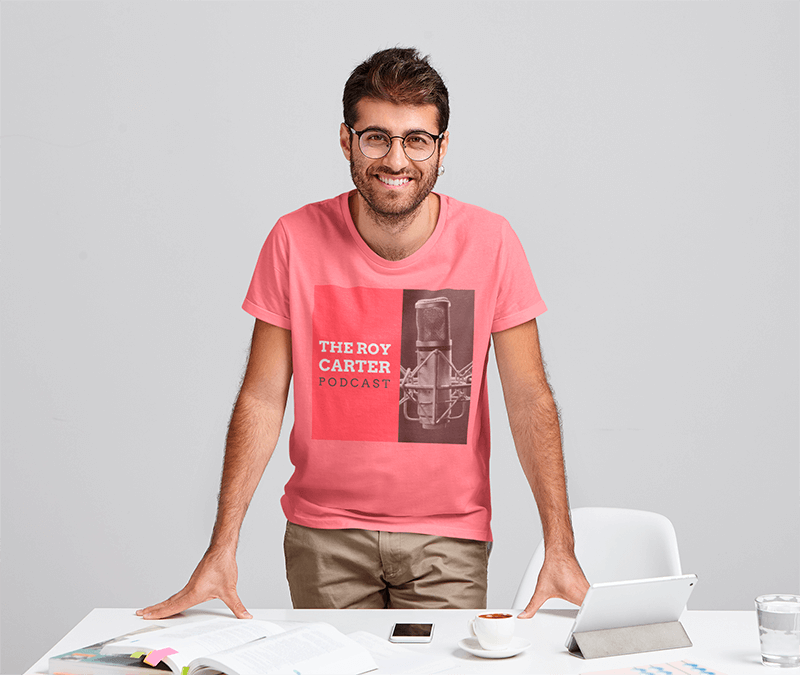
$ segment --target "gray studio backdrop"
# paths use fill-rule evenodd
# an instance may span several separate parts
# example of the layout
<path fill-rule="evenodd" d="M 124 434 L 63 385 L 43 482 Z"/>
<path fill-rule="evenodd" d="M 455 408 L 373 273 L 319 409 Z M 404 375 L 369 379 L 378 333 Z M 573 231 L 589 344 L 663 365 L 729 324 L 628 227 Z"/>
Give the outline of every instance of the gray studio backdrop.
<path fill-rule="evenodd" d="M 707 3 L 404 3 L 402 10 L 377 3 L 2 3 L 2 673 L 24 671 L 94 607 L 143 607 L 181 589 L 207 545 L 213 520 L 226 426 L 245 362 L 253 321 L 240 307 L 262 242 L 279 215 L 350 189 L 349 169 L 338 147 L 341 89 L 352 67 L 376 49 L 397 45 L 418 46 L 444 74 L 452 96 L 451 145 L 438 190 L 505 215 L 520 235 L 549 311 L 539 319 L 544 354 L 562 414 L 572 504 L 639 508 L 665 513 L 676 526 L 684 569 L 701 578 L 689 607 L 750 609 L 758 592 L 799 592 L 798 421 L 798 6 L 797 2 Z M 519 469 L 492 364 L 494 529 L 496 542 L 490 566 L 490 606 L 507 608 L 540 532 L 533 499 Z M 286 454 L 292 414 L 250 509 L 239 552 L 241 597 L 249 608 L 290 606 L 281 549 L 284 521 L 278 501 L 291 468 Z"/>

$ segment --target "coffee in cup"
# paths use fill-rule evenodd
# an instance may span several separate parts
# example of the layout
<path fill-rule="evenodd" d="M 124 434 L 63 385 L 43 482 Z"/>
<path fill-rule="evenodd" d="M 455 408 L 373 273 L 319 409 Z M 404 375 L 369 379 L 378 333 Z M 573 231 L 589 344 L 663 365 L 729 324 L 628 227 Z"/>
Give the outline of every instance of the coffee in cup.
<path fill-rule="evenodd" d="M 515 617 L 511 614 L 494 612 L 481 614 L 471 620 L 470 625 L 471 630 L 479 642 L 482 648 L 486 650 L 500 650 L 508 647 L 514 637 L 515 629 Z"/>

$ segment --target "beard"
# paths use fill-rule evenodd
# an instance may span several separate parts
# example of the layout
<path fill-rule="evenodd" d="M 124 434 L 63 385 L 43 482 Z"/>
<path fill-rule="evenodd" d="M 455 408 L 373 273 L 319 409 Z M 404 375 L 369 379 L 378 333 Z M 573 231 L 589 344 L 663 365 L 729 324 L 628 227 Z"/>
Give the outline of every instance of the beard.
<path fill-rule="evenodd" d="M 439 154 L 437 150 L 435 161 L 421 171 L 417 170 L 396 172 L 385 166 L 372 166 L 361 158 L 358 162 L 354 161 L 352 153 L 350 163 L 351 177 L 356 188 L 372 214 L 376 223 L 394 232 L 401 231 L 410 223 L 435 185 L 438 177 L 437 171 Z M 403 194 L 394 194 L 376 185 L 378 173 L 390 176 L 401 175 L 410 177 L 412 181 L 412 188 Z"/>

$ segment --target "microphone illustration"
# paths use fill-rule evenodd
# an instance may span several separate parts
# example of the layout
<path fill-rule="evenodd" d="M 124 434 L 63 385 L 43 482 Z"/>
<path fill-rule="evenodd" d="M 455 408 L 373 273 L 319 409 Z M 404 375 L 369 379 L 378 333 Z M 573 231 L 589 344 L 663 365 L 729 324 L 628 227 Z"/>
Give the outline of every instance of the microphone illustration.
<path fill-rule="evenodd" d="M 460 370 L 452 362 L 452 342 L 450 328 L 450 300 L 445 297 L 418 300 L 415 304 L 417 335 L 416 347 L 417 365 L 413 368 L 404 368 L 401 364 L 400 401 L 406 420 L 421 422 L 423 429 L 435 429 L 446 425 L 449 421 L 461 418 L 468 411 L 472 374 L 472 362 Z M 409 402 L 416 403 L 416 418 L 409 413 Z"/>

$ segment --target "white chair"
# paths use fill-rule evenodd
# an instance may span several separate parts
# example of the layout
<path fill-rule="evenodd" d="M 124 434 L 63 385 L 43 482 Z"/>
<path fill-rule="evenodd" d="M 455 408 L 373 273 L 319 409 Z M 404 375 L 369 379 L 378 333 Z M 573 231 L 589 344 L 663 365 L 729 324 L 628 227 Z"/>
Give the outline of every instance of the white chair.
<path fill-rule="evenodd" d="M 585 507 L 572 510 L 572 521 L 575 538 L 575 553 L 581 567 L 590 583 L 606 582 L 676 575 L 682 574 L 677 541 L 674 529 L 669 519 L 658 513 L 630 509 L 597 507 Z M 544 560 L 544 544 L 542 540 L 535 550 L 522 579 L 513 604 L 514 609 L 524 609 L 533 595 L 540 570 Z M 566 608 L 575 609 L 575 605 L 560 599 L 549 599 L 543 606 L 547 608 Z"/>

